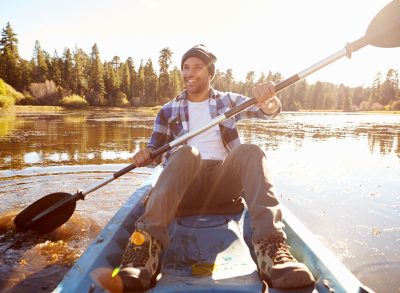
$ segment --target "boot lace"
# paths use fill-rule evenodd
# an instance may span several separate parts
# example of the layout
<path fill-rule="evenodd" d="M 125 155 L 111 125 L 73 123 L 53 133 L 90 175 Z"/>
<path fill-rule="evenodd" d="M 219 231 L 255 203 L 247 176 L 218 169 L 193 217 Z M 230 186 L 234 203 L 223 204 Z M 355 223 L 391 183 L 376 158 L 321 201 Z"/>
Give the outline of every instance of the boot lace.
<path fill-rule="evenodd" d="M 297 262 L 297 261 L 289 251 L 290 247 L 291 246 L 287 245 L 284 238 L 280 236 L 276 237 L 270 237 L 266 239 L 264 239 L 257 243 L 261 244 L 260 248 L 259 249 L 264 256 L 266 254 L 265 253 L 273 260 L 274 264 L 282 264 L 288 262 Z"/>
<path fill-rule="evenodd" d="M 155 246 L 154 248 L 153 246 L 152 239 L 150 236 L 149 240 L 142 244 L 143 245 L 138 246 L 130 242 L 129 243 L 127 248 L 124 254 L 121 262 L 121 266 L 125 266 L 133 264 L 131 265 L 134 267 L 144 267 L 147 262 L 151 254 L 155 255 Z M 152 246 L 153 247 L 153 251 L 151 250 Z"/>

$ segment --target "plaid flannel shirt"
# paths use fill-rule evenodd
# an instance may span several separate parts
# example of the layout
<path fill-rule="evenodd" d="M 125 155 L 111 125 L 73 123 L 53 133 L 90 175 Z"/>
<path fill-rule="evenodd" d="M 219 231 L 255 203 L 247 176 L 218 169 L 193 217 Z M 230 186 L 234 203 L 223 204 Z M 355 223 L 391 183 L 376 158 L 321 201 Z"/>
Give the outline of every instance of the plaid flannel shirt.
<path fill-rule="evenodd" d="M 188 120 L 189 122 L 187 92 L 185 90 L 172 100 L 164 105 L 157 115 L 148 147 L 154 151 L 178 137 L 190 131 L 189 130 Z M 219 124 L 223 144 L 228 152 L 241 143 L 236 124 L 239 120 L 255 118 L 265 119 L 272 116 L 266 115 L 261 109 L 255 106 L 251 106 L 237 115 L 227 119 Z M 238 94 L 227 92 L 221 92 L 210 88 L 209 108 L 212 119 L 249 99 L 249 98 Z M 279 110 L 274 116 L 281 112 L 281 105 Z M 165 156 L 167 157 L 172 150 Z"/>

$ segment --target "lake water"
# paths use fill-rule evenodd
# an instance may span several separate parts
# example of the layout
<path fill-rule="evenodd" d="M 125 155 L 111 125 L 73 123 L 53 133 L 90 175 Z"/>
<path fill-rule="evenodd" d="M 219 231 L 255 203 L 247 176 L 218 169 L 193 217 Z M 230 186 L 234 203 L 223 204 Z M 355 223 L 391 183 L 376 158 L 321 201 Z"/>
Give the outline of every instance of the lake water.
<path fill-rule="evenodd" d="M 365 284 L 378 292 L 400 292 L 400 115 L 357 114 L 339 113 L 315 113 L 284 113 L 273 120 L 244 122 L 240 124 L 240 134 L 243 141 L 257 144 L 265 150 L 279 199 L 328 247 Z M 149 168 L 139 168 L 87 196 L 87 200 L 78 202 L 76 212 L 66 225 L 47 236 L 43 236 L 32 233 L 17 233 L 13 230 L 12 217 L 20 210 L 41 197 L 52 192 L 64 192 L 73 193 L 80 188 L 86 188 L 126 166 L 134 152 L 145 145 L 151 133 L 154 117 L 151 111 L 107 109 L 44 111 L 39 109 L 27 111 L 18 109 L 0 113 L 0 288 L 8 292 L 50 292 L 90 242 L 124 202 L 149 175 Z"/>

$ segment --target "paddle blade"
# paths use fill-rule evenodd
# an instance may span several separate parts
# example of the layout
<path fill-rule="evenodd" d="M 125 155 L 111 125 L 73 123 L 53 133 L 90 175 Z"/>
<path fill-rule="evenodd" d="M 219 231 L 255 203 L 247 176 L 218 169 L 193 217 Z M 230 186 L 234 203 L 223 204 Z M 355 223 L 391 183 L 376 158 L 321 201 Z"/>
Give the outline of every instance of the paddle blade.
<path fill-rule="evenodd" d="M 75 210 L 76 204 L 76 200 L 67 200 L 72 199 L 72 195 L 68 193 L 53 193 L 43 197 L 26 208 L 17 215 L 14 220 L 14 223 L 18 231 L 34 230 L 44 234 L 44 233 L 48 233 L 54 230 L 69 220 Z M 62 201 L 65 201 L 60 207 L 44 215 L 33 221 L 34 218 Z"/>
<path fill-rule="evenodd" d="M 368 43 L 376 47 L 391 48 L 400 46 L 400 0 L 394 0 L 384 7 L 373 19 L 368 27 L 366 34 L 368 38 Z"/>

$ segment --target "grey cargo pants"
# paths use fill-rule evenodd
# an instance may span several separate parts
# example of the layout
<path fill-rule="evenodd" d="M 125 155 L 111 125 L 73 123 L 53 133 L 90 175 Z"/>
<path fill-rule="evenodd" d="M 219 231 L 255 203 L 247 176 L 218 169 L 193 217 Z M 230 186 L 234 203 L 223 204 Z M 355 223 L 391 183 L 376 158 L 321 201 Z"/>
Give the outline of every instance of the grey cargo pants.
<path fill-rule="evenodd" d="M 253 228 L 253 243 L 270 236 L 280 235 L 286 238 L 283 228 L 282 215 L 278 200 L 276 199 L 267 166 L 267 161 L 264 153 L 258 146 L 250 144 L 241 144 L 228 154 L 224 161 L 208 160 L 202 160 L 197 149 L 186 145 L 178 148 L 171 155 L 155 186 L 147 202 L 144 213 L 136 224 L 136 228 L 147 232 L 162 243 L 164 248 L 168 246 L 169 240 L 168 227 L 175 216 L 179 216 L 192 214 L 231 213 L 239 212 L 243 207 L 240 196 L 246 201 Z"/>

